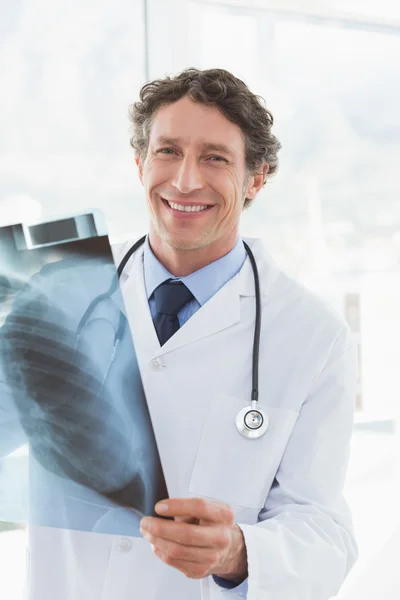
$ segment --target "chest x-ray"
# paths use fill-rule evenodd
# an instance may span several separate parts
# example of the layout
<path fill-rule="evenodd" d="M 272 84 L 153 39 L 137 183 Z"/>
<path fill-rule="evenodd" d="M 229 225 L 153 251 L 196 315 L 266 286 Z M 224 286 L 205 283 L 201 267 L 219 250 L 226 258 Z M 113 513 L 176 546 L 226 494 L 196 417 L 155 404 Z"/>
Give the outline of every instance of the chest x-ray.
<path fill-rule="evenodd" d="M 139 522 L 143 515 L 154 514 L 154 503 L 168 495 L 130 331 L 107 235 L 97 235 L 95 220 L 91 214 L 26 228 L 19 224 L 0 228 L 0 491 L 0 521 L 17 520 L 45 526 L 139 536 Z M 10 469 L 7 457 L 24 446 L 27 450 L 26 469 Z M 22 506 L 18 516 L 12 513 L 16 505 Z M 21 498 L 12 495 L 26 494 L 26 501 L 21 504 Z M 9 467 L 2 470 L 2 458 Z"/>

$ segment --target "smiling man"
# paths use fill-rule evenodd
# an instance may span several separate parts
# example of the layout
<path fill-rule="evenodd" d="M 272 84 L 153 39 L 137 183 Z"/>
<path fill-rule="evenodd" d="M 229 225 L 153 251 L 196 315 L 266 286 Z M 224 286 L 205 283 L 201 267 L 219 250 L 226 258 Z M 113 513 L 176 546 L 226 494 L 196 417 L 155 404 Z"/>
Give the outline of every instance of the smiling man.
<path fill-rule="evenodd" d="M 258 240 L 247 240 L 259 272 L 262 315 L 259 362 L 259 400 L 270 424 L 266 433 L 258 438 L 243 437 L 234 425 L 237 413 L 251 402 L 253 344 L 256 296 L 254 275 L 239 228 L 243 209 L 249 207 L 271 174 L 276 173 L 280 143 L 272 132 L 273 116 L 241 80 L 224 70 L 187 70 L 174 77 L 152 81 L 142 88 L 139 101 L 130 108 L 133 130 L 131 141 L 149 212 L 149 232 L 142 248 L 128 261 L 121 290 L 131 307 L 131 325 L 147 400 L 151 412 L 170 497 L 156 507 L 156 512 L 173 520 L 150 517 L 143 518 L 140 531 L 150 544 L 156 562 L 146 563 L 154 585 L 145 598 L 201 598 L 212 600 L 224 597 L 275 600 L 324 600 L 336 595 L 357 556 L 349 512 L 342 495 L 352 428 L 356 382 L 355 347 L 348 327 L 326 304 L 280 271 Z M 130 245 L 117 251 L 120 260 Z M 144 574 L 141 589 L 147 586 Z"/>

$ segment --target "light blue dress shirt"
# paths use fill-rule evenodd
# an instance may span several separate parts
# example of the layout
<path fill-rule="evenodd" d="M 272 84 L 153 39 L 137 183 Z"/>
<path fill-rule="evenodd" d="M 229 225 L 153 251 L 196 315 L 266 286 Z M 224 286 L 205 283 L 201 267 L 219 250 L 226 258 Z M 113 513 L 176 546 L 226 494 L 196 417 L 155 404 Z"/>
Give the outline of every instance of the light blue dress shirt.
<path fill-rule="evenodd" d="M 144 246 L 144 274 L 146 291 L 153 320 L 156 314 L 155 303 L 153 293 L 156 288 L 165 281 L 170 279 L 183 282 L 193 294 L 194 299 L 184 306 L 178 314 L 178 319 L 181 326 L 222 287 L 239 272 L 247 256 L 243 241 L 239 238 L 231 251 L 221 258 L 185 277 L 175 277 L 160 263 L 151 250 L 147 236 Z"/>
<path fill-rule="evenodd" d="M 181 326 L 222 287 L 240 271 L 247 256 L 243 242 L 240 237 L 231 251 L 223 257 L 185 277 L 175 277 L 159 262 L 152 251 L 147 236 L 144 245 L 144 275 L 146 291 L 153 321 L 156 315 L 155 302 L 153 293 L 157 287 L 165 281 L 170 279 L 184 282 L 195 298 L 184 306 L 178 314 L 178 319 Z M 221 578 L 213 576 L 215 583 L 228 590 L 233 588 L 241 597 L 246 597 L 248 584 L 247 579 L 239 585 Z"/>

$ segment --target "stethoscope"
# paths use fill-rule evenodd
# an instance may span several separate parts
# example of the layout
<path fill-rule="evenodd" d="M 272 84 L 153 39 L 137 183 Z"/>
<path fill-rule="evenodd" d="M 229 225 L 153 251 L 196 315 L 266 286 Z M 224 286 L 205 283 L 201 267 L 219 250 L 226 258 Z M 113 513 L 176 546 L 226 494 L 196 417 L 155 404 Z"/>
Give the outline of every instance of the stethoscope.
<path fill-rule="evenodd" d="M 261 297 L 258 270 L 254 256 L 248 245 L 243 242 L 246 251 L 252 266 L 255 288 L 256 310 L 255 320 L 252 365 L 252 379 L 251 404 L 238 412 L 235 421 L 236 428 L 241 435 L 249 439 L 256 439 L 262 437 L 269 428 L 269 418 L 258 403 L 259 392 L 258 383 L 259 354 L 261 325 Z M 117 289 L 120 278 L 128 261 L 144 242 L 147 236 L 142 236 L 126 253 L 118 267 L 116 275 L 108 291 L 100 295 L 92 301 L 80 320 L 77 330 L 77 344 L 89 320 L 90 316 L 98 305 L 103 301 L 109 299 Z M 121 310 L 118 326 L 115 331 L 113 350 L 108 367 L 102 381 L 102 388 L 115 358 L 118 346 L 123 336 L 126 325 L 126 318 Z"/>

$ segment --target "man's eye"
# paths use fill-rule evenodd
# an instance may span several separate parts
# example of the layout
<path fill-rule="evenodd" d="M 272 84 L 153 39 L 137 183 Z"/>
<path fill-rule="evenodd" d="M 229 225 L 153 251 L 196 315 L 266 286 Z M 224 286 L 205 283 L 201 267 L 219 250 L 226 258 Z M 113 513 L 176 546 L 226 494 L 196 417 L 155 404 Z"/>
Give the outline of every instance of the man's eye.
<path fill-rule="evenodd" d="M 171 154 L 175 152 L 174 149 L 170 148 L 162 148 L 158 150 L 157 149 L 157 153 L 166 154 Z"/>
<path fill-rule="evenodd" d="M 213 155 L 208 158 L 214 162 L 222 162 L 220 161 L 226 162 L 226 159 L 222 157 L 217 155 Z"/>

